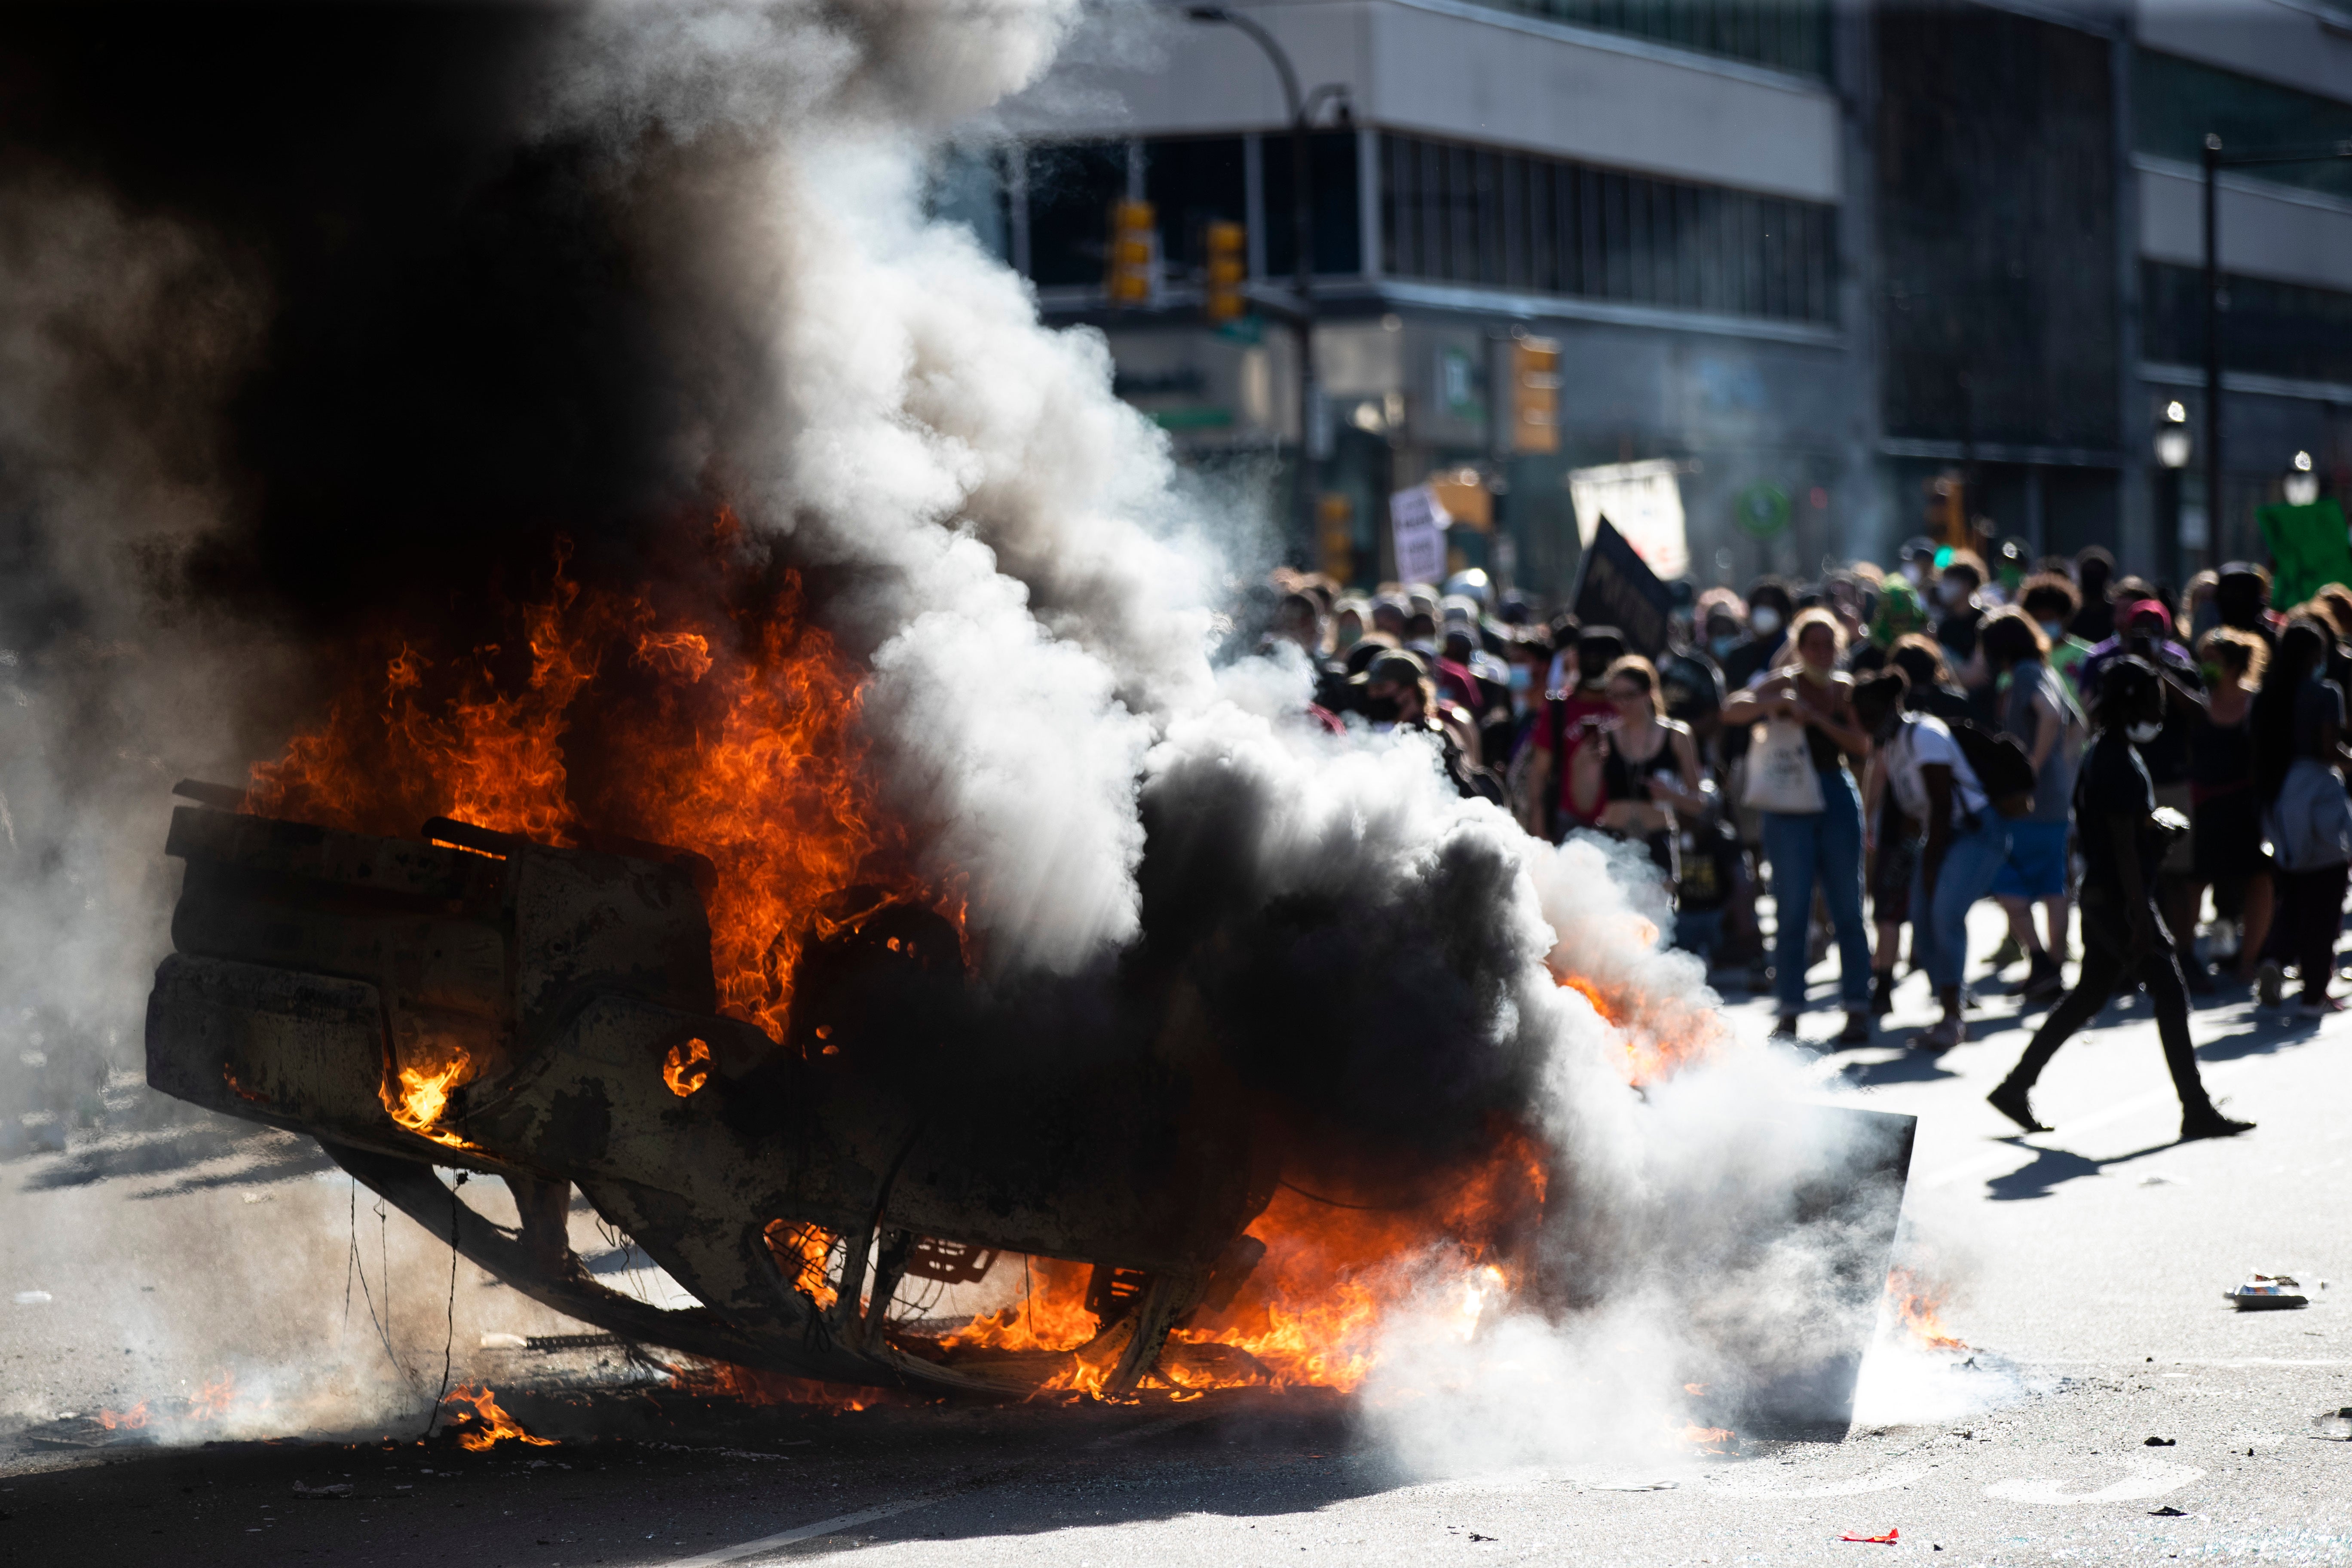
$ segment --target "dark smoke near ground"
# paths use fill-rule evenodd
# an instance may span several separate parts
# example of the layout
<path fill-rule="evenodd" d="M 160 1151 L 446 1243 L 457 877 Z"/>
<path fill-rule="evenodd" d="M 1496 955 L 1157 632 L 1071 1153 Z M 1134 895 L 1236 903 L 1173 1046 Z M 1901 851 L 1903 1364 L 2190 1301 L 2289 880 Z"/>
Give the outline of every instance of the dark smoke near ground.
<path fill-rule="evenodd" d="M 1534 844 L 1496 810 L 1455 799 L 1425 746 L 1301 725 L 1306 671 L 1268 661 L 1210 662 L 1259 521 L 1254 498 L 1206 496 L 1145 419 L 1112 398 L 1102 339 L 1041 329 L 1026 285 L 922 206 L 926 170 L 943 136 L 1039 77 L 1079 11 L 1067 0 L 984 8 L 846 0 L 827 5 L 22 5 L 0 12 L 0 540 L 10 565 L 0 616 L 7 1017 L 81 1086 L 137 1065 L 138 1014 L 174 883 L 160 852 L 173 778 L 237 779 L 407 643 L 445 658 L 500 643 L 493 671 L 522 679 L 513 608 L 568 577 L 653 599 L 705 592 L 700 541 L 721 505 L 741 518 L 757 570 L 799 573 L 808 609 L 866 674 L 865 721 L 891 806 L 910 825 L 925 870 L 965 888 L 986 985 L 972 1030 L 1020 1053 L 1139 1050 L 1167 994 L 1194 997 L 1240 1073 L 1281 1106 L 1294 1153 L 1360 1182 L 1459 1161 L 1506 1120 L 1549 1141 L 1570 1178 L 1577 1218 L 1552 1237 L 1573 1321 L 1524 1311 L 1479 1344 L 1401 1318 L 1392 1392 L 1452 1387 L 1461 1428 L 1405 1423 L 1393 1435 L 1429 1461 L 1564 1457 L 1669 1431 L 1686 1353 L 1659 1301 L 1709 1291 L 1723 1343 L 1756 1344 L 1743 1314 L 1803 1323 L 1820 1316 L 1822 1258 L 1755 1240 L 1784 1216 L 1781 1177 L 1824 1156 L 1801 1138 L 1743 1145 L 1722 1128 L 1809 1084 L 1784 1062 L 1733 1049 L 1643 1102 L 1625 1087 L 1626 1042 L 1713 1031 L 1696 961 L 1657 950 L 1657 901 L 1600 846 Z M 1614 1029 L 1546 966 L 1565 954 L 1630 1015 Z M 69 1121 L 79 1089 L 45 1079 L 17 1090 Z"/>

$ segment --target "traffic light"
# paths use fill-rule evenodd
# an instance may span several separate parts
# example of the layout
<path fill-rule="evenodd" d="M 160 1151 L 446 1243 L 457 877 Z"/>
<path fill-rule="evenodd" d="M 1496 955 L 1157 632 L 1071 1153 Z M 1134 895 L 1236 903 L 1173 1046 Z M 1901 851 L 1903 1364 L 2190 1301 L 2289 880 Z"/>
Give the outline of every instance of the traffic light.
<path fill-rule="evenodd" d="M 1559 347 L 1556 340 L 1515 334 L 1507 347 L 1509 432 L 1506 446 L 1510 452 L 1552 454 L 1559 450 Z"/>
<path fill-rule="evenodd" d="M 1353 580 L 1356 506 L 1345 493 L 1325 492 L 1318 496 L 1317 506 L 1319 552 L 1323 572 L 1335 582 L 1344 584 Z"/>
<path fill-rule="evenodd" d="M 1241 317 L 1247 305 L 1242 291 L 1246 274 L 1246 238 L 1244 225 L 1227 220 L 1213 220 L 1205 226 L 1202 313 L 1209 321 L 1219 324 Z"/>
<path fill-rule="evenodd" d="M 1112 305 L 1137 305 L 1149 303 L 1154 292 L 1157 239 L 1154 207 L 1149 202 L 1121 199 L 1112 205 L 1106 285 L 1107 297 Z"/>

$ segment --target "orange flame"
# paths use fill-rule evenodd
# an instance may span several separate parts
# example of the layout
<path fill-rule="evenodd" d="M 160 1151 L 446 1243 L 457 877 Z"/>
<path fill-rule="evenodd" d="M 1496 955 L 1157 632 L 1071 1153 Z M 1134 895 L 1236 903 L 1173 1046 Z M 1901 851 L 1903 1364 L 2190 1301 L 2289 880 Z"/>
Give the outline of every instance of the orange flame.
<path fill-rule="evenodd" d="M 708 1043 L 698 1037 L 673 1046 L 665 1057 L 661 1070 L 664 1081 L 673 1093 L 682 1099 L 688 1098 L 701 1089 L 708 1079 L 711 1057 Z"/>
<path fill-rule="evenodd" d="M 148 1401 L 142 1400 L 127 1411 L 118 1412 L 110 1408 L 101 1408 L 97 1417 L 102 1428 L 110 1431 L 121 1429 L 132 1430 L 145 1427 L 150 1420 Z"/>
<path fill-rule="evenodd" d="M 226 1415 L 236 1397 L 233 1373 L 225 1373 L 200 1386 L 188 1401 L 188 1418 L 197 1420 L 217 1420 Z"/>
<path fill-rule="evenodd" d="M 821 1310 L 830 1310 L 839 1297 L 831 1277 L 831 1258 L 839 1241 L 832 1233 L 819 1227 L 780 1220 L 770 1224 L 763 1234 L 768 1247 L 790 1286 L 809 1298 Z"/>
<path fill-rule="evenodd" d="M 513 1440 L 532 1446 L 558 1446 L 556 1440 L 532 1436 L 500 1407 L 488 1384 L 478 1389 L 463 1383 L 444 1398 L 443 1404 L 470 1405 L 470 1413 L 461 1411 L 452 1427 L 461 1447 L 470 1451 L 485 1451 L 501 1441 Z"/>
<path fill-rule="evenodd" d="M 520 658 L 493 644 L 448 658 L 404 642 L 388 658 L 372 694 L 348 693 L 276 761 L 254 767 L 249 810 L 359 831 L 405 835 L 441 814 L 553 846 L 574 845 L 601 832 L 695 851 L 713 863 L 717 879 L 707 897 L 720 1007 L 784 1038 L 792 967 L 814 911 L 826 895 L 864 881 L 914 893 L 898 833 L 876 810 L 858 721 L 861 695 L 856 670 L 824 631 L 805 623 L 796 574 L 770 577 L 744 549 L 740 525 L 722 512 L 702 569 L 711 579 L 698 609 L 664 619 L 651 599 L 586 589 L 564 574 L 562 556 L 546 598 L 519 609 Z M 388 1068 L 382 1099 L 398 1124 L 456 1147 L 464 1142 L 438 1124 L 453 1092 L 487 1067 L 453 1041 L 404 1042 Z"/>
<path fill-rule="evenodd" d="M 1698 1426 L 1695 1424 L 1686 1424 L 1679 1434 L 1681 1440 L 1705 1454 L 1720 1455 L 1727 1453 L 1736 1437 L 1733 1429 Z"/>
<path fill-rule="evenodd" d="M 1654 996 L 1630 984 L 1606 985 L 1584 975 L 1554 970 L 1557 984 L 1583 996 L 1611 1029 L 1622 1056 L 1621 1068 L 1629 1084 L 1637 1087 L 1660 1081 L 1685 1065 L 1717 1051 L 1727 1037 L 1719 1016 L 1677 995 Z M 1656 930 L 1645 921 L 1639 921 L 1654 942 Z"/>
<path fill-rule="evenodd" d="M 1456 1332 L 1468 1339 L 1520 1283 L 1507 1265 L 1510 1240 L 1539 1217 L 1548 1182 L 1544 1164 L 1533 1139 L 1514 1130 L 1497 1135 L 1492 1152 L 1407 1207 L 1339 1207 L 1286 1184 L 1249 1230 L 1267 1246 L 1267 1253 L 1224 1312 L 1176 1332 L 1177 1344 L 1220 1344 L 1246 1352 L 1276 1385 L 1318 1385 L 1350 1392 L 1376 1365 L 1381 1321 L 1389 1312 L 1426 1289 L 1433 1278 L 1445 1281 L 1443 1298 L 1457 1303 Z M 1182 1379 L 1188 1388 L 1250 1379 L 1191 1374 Z"/>
<path fill-rule="evenodd" d="M 873 1389 L 828 1383 L 724 1363 L 688 1363 L 671 1381 L 680 1390 L 706 1397 L 724 1398 L 756 1406 L 784 1405 L 817 1405 L 837 1413 L 863 1411 L 877 1404 L 893 1403 L 893 1396 Z"/>
<path fill-rule="evenodd" d="M 1890 1270 L 1886 1289 L 1887 1299 L 1898 1321 L 1916 1342 L 1930 1349 L 1955 1351 L 1969 1350 L 1965 1342 L 1948 1332 L 1938 1316 L 1945 1289 L 1921 1279 L 1913 1269 L 1899 1267 Z"/>

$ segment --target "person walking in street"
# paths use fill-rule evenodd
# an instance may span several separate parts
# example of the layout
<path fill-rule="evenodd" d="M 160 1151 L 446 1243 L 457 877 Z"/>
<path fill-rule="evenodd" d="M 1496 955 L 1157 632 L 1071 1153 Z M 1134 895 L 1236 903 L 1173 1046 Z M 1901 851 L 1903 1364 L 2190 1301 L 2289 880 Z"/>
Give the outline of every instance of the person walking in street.
<path fill-rule="evenodd" d="M 1837 669 L 1843 648 L 1843 629 L 1830 611 L 1815 606 L 1794 617 L 1781 666 L 1726 701 L 1726 725 L 1745 726 L 1776 720 L 1799 725 L 1821 804 L 1815 811 L 1763 810 L 1762 846 L 1772 874 L 1778 924 L 1775 947 L 1776 1038 L 1794 1039 L 1804 1005 L 1811 910 L 1817 885 L 1827 905 L 1840 956 L 1840 991 L 1847 1019 L 1839 1044 L 1864 1044 L 1872 1037 L 1870 945 L 1863 909 L 1863 832 L 1859 795 L 1845 759 L 1867 754 L 1869 739 L 1853 717 L 1851 678 Z"/>
<path fill-rule="evenodd" d="M 2074 773 L 2082 722 L 2062 680 L 2046 664 L 2049 648 L 2045 635 L 2021 609 L 2011 607 L 1997 611 L 1982 624 L 1979 639 L 1989 669 L 2009 680 L 2000 728 L 2024 747 L 2036 773 L 2032 808 L 2025 817 L 2009 822 L 2010 851 L 1991 887 L 2007 917 L 2011 936 L 2029 960 L 2029 971 L 2019 995 L 2028 1005 L 2053 1000 L 2064 990 L 2062 971 L 2069 942 L 2068 848 Z M 2047 940 L 2034 930 L 2032 910 L 2037 903 L 2043 913 Z"/>
<path fill-rule="evenodd" d="M 2187 827 L 2168 810 L 2159 817 L 2152 780 L 2136 747 L 2155 735 L 2164 720 L 2166 696 L 2157 669 L 2136 656 L 2110 659 L 2101 672 L 2096 738 L 2084 760 L 2074 796 L 2085 868 L 2082 894 L 2084 954 L 2076 985 L 2046 1018 L 2011 1072 L 1988 1097 L 1989 1102 L 2027 1131 L 2047 1131 L 2031 1110 L 2030 1093 L 2056 1051 L 2103 1008 L 2119 986 L 2144 983 L 2156 1011 L 2162 1048 L 2182 1108 L 2181 1140 L 2234 1135 L 2251 1130 L 2252 1123 L 2227 1117 L 2214 1106 L 2201 1082 L 2189 1030 L 2187 993 L 2171 936 L 2157 904 L 2156 873 L 2175 837 Z"/>
<path fill-rule="evenodd" d="M 1965 1041 L 1963 986 L 1968 910 L 1987 894 L 2008 854 L 2009 834 L 1948 726 L 1941 719 L 1905 708 L 1908 679 L 1898 668 L 1863 684 L 1854 693 L 1854 710 L 1882 756 L 1889 788 L 1904 813 L 1926 829 L 1911 889 L 1914 965 L 1927 971 L 1943 1011 L 1939 1021 L 1911 1042 L 1925 1048 L 1944 1050 Z"/>

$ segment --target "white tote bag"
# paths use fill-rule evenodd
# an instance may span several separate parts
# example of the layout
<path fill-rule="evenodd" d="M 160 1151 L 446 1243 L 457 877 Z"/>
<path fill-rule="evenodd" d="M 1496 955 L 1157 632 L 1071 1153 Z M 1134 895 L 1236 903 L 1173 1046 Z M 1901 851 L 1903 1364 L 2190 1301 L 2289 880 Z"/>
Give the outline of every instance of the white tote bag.
<path fill-rule="evenodd" d="M 1752 728 L 1742 804 L 1754 809 L 1787 815 L 1810 815 L 1822 812 L 1826 805 L 1801 721 L 1778 718 L 1758 723 Z"/>

